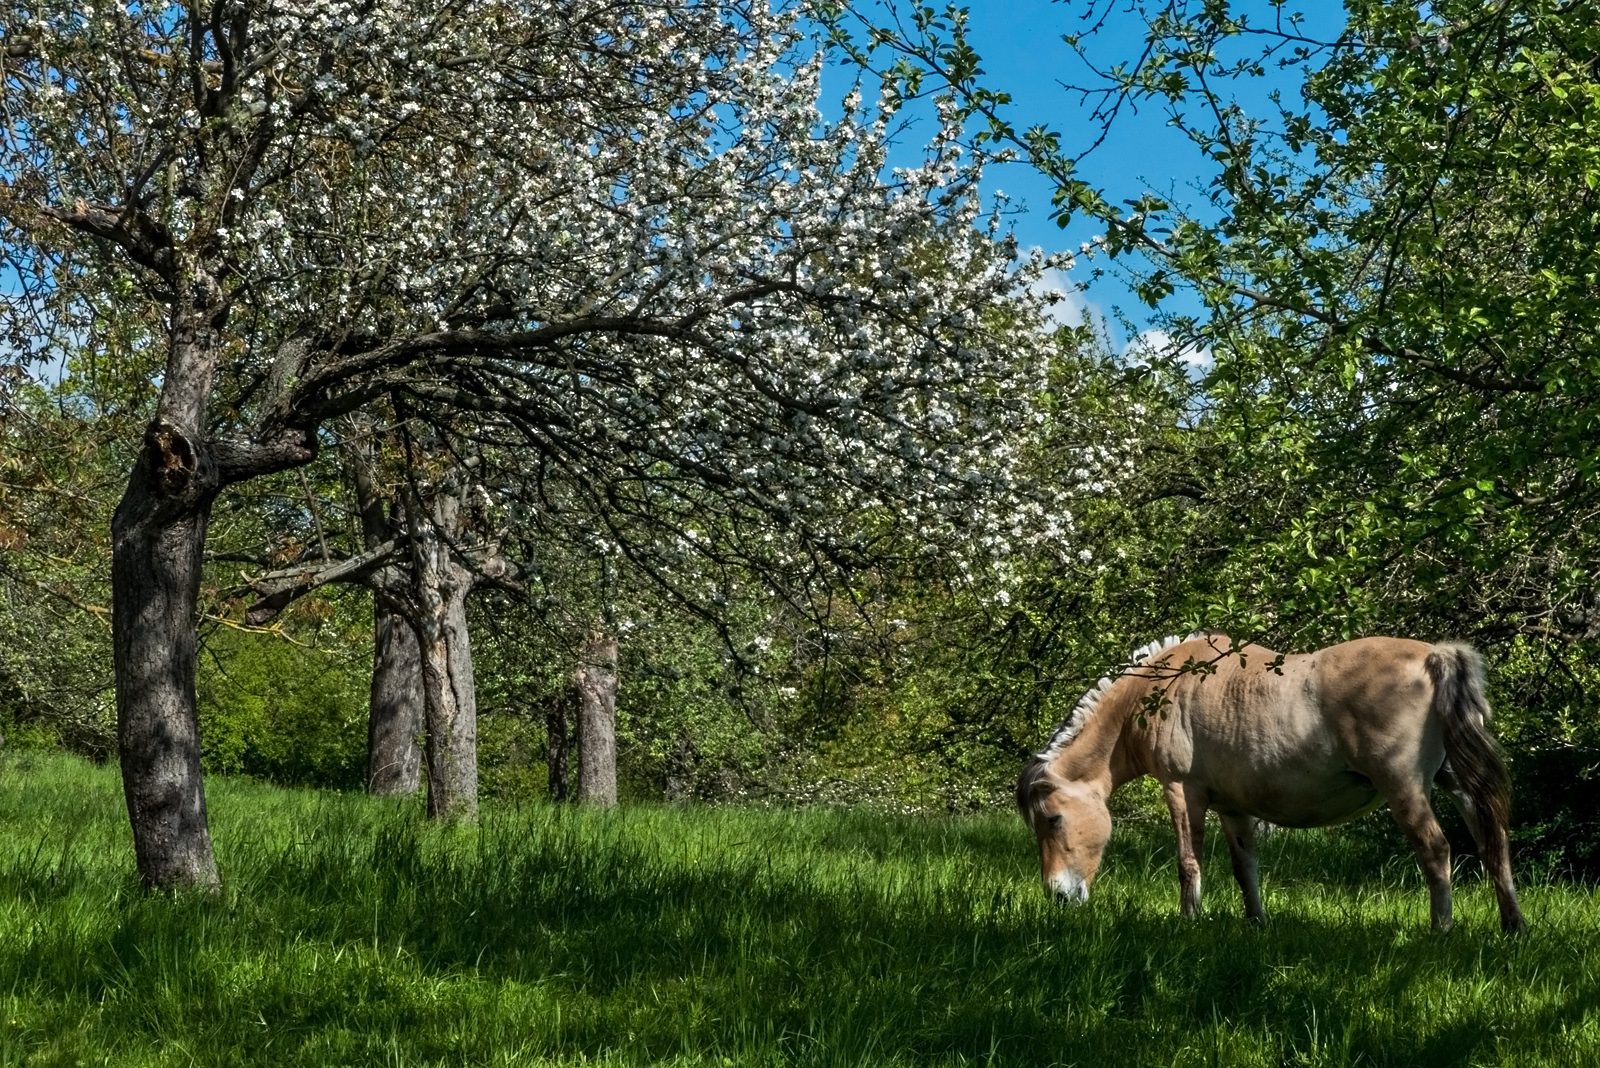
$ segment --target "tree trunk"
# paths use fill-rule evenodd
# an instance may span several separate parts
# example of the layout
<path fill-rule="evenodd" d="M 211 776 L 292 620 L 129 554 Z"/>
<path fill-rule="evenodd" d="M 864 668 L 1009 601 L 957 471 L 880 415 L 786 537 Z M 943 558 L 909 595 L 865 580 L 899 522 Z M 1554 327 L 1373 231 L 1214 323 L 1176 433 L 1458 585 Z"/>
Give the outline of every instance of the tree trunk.
<path fill-rule="evenodd" d="M 476 704 L 470 646 L 465 625 L 465 588 L 444 590 L 436 613 L 426 613 L 417 629 L 421 650 L 421 675 L 425 704 L 428 815 L 435 818 L 468 819 L 476 817 L 478 804 L 478 773 L 476 757 Z"/>
<path fill-rule="evenodd" d="M 447 666 L 456 708 L 456 719 L 448 736 L 439 734 L 439 748 L 448 747 L 448 763 L 451 768 L 453 803 L 461 815 L 476 816 L 478 801 L 477 726 L 476 690 L 470 636 L 467 623 L 466 603 L 473 584 L 471 574 L 463 568 L 455 567 L 454 579 L 449 588 L 445 619 Z M 430 740 L 435 737 L 435 732 L 429 731 Z"/>
<path fill-rule="evenodd" d="M 217 886 L 219 881 L 210 840 L 202 778 L 195 685 L 197 646 L 196 623 L 207 522 L 219 481 L 204 445 L 159 416 L 151 425 L 112 524 L 112 602 L 113 646 L 120 760 L 139 873 L 147 887 Z"/>
<path fill-rule="evenodd" d="M 581 802 L 610 806 L 617 802 L 617 779 L 615 725 L 615 705 L 618 686 L 617 669 L 618 648 L 614 638 L 594 633 L 583 648 L 581 663 L 573 677 L 578 709 L 579 772 L 577 799 Z"/>
<path fill-rule="evenodd" d="M 549 794 L 552 801 L 567 801 L 570 796 L 570 781 L 569 777 L 571 742 L 567 713 L 568 701 L 564 692 L 546 713 L 547 739 L 546 759 L 548 772 Z"/>
<path fill-rule="evenodd" d="M 476 699 L 464 603 L 471 589 L 473 574 L 454 560 L 445 533 L 456 534 L 460 503 L 447 491 L 436 498 L 432 517 L 425 516 L 414 494 L 408 496 L 407 507 L 412 527 L 413 597 L 418 617 L 412 621 L 419 640 L 427 733 L 428 814 L 435 818 L 471 819 L 477 814 Z"/>
<path fill-rule="evenodd" d="M 403 569 L 386 566 L 367 580 L 374 591 L 374 664 L 369 697 L 368 765 L 367 790 L 373 796 L 408 796 L 420 789 L 425 711 L 420 650 L 415 632 L 387 592 L 403 586 L 406 580 Z M 371 551 L 395 536 L 399 525 L 378 488 L 374 473 L 375 455 L 369 438 L 346 447 L 347 469 L 353 477 L 365 548 Z"/>
<path fill-rule="evenodd" d="M 369 702 L 368 766 L 367 789 L 374 796 L 412 796 L 421 786 L 422 749 L 420 740 L 424 729 L 424 701 L 420 651 L 416 633 L 401 613 L 394 610 L 380 593 L 374 595 L 375 627 L 374 663 Z"/>
<path fill-rule="evenodd" d="M 681 736 L 667 755 L 665 773 L 665 796 L 668 801 L 677 802 L 688 800 L 692 796 L 698 752 L 692 741 L 686 736 Z"/>

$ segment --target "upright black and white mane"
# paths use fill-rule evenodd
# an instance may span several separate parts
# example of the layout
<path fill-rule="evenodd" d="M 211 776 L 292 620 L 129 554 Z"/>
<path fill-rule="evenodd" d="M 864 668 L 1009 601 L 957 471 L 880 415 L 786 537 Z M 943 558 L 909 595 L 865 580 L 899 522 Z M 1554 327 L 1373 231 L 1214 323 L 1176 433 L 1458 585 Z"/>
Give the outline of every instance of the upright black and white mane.
<path fill-rule="evenodd" d="M 1205 636 L 1206 632 L 1202 631 L 1183 636 L 1172 635 L 1149 643 L 1130 654 L 1124 669 L 1116 674 L 1103 677 L 1083 695 L 1068 715 L 1055 730 L 1044 748 L 1036 754 L 1036 760 L 1046 762 L 1052 759 L 1078 736 L 1093 714 L 1101 700 L 1115 682 L 1126 674 L 1128 670 L 1141 665 L 1165 650 L 1191 639 Z"/>

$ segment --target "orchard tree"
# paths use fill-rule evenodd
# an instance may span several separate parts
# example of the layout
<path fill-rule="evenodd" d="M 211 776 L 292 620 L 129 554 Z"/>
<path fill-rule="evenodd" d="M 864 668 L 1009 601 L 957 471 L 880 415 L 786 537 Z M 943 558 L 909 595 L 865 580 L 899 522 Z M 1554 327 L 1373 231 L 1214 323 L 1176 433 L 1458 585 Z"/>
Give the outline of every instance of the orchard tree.
<path fill-rule="evenodd" d="M 473 589 L 488 582 L 519 590 L 499 549 L 500 538 L 461 463 L 417 449 L 409 432 L 381 433 L 376 424 L 351 420 L 342 424 L 347 436 L 339 448 L 359 519 L 358 548 L 335 557 L 323 542 L 320 557 L 305 552 L 290 566 L 254 575 L 247 586 L 257 595 L 245 611 L 245 624 L 260 626 L 273 618 L 293 601 L 335 582 L 362 586 L 371 591 L 374 607 L 374 650 L 368 714 L 368 791 L 382 796 L 414 793 L 422 780 L 422 755 L 426 755 L 429 815 L 471 816 L 477 805 L 475 745 L 476 699 L 466 602 Z M 380 436 L 404 440 L 403 456 L 384 457 L 385 450 L 376 447 Z"/>
<path fill-rule="evenodd" d="M 715 499 L 748 541 L 769 518 L 791 531 L 829 530 L 829 515 L 898 511 L 936 541 L 944 530 L 979 528 L 998 552 L 1051 509 L 1033 493 L 1009 502 L 1008 457 L 1030 423 L 1042 362 L 1042 334 L 989 329 L 997 304 L 1038 320 L 1011 244 L 978 227 L 977 162 L 960 149 L 951 108 L 921 167 L 886 170 L 894 97 L 867 108 L 852 94 L 838 120 L 825 121 L 817 101 L 821 58 L 786 15 L 756 4 L 549 1 L 519 6 L 476 0 L 437 11 L 383 0 L 222 0 L 208 5 L 127 6 L 107 0 L 52 0 L 7 11 L 0 191 L 9 343 L 27 353 L 85 334 L 107 299 L 136 309 L 167 357 L 153 379 L 160 393 L 113 521 L 113 620 L 119 744 L 139 871 L 148 886 L 215 885 L 195 718 L 195 618 L 208 515 L 227 486 L 311 462 L 328 421 L 394 395 L 428 418 L 492 421 L 505 442 L 585 480 L 600 501 L 643 510 L 658 528 L 679 521 L 652 511 L 676 501 Z M 639 475 L 679 493 L 628 494 Z"/>

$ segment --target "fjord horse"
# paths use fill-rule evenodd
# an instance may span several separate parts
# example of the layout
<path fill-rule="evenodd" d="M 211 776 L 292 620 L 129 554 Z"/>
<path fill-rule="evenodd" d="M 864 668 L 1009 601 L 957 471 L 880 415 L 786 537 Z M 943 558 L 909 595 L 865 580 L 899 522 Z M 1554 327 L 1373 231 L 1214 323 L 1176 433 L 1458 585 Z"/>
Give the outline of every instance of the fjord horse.
<path fill-rule="evenodd" d="M 1503 930 L 1524 928 L 1511 873 L 1508 834 L 1510 780 L 1489 730 L 1482 660 L 1471 646 L 1382 637 L 1355 640 L 1303 655 L 1280 655 L 1256 645 L 1235 646 L 1225 635 L 1200 634 L 1153 643 L 1133 655 L 1131 668 L 1089 690 L 1023 773 L 1017 787 L 1017 806 L 1038 839 L 1045 888 L 1067 902 L 1085 902 L 1112 827 L 1106 798 L 1123 783 L 1149 774 L 1161 783 L 1177 837 L 1181 914 L 1197 916 L 1201 900 L 1201 853 L 1206 811 L 1219 813 L 1249 919 L 1264 921 L 1253 841 L 1257 819 L 1285 827 L 1322 827 L 1350 820 L 1386 803 L 1415 850 L 1430 891 L 1432 925 L 1443 930 L 1452 925 L 1450 850 L 1428 800 L 1434 783 L 1445 787 L 1465 818 L 1496 892 Z"/>

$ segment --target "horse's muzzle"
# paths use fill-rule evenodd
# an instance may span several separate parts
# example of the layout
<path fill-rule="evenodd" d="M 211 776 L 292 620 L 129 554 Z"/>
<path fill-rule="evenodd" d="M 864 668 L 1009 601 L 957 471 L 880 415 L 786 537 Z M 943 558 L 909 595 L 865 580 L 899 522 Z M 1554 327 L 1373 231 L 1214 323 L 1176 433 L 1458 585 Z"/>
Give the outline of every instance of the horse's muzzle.
<path fill-rule="evenodd" d="M 1051 876 L 1047 883 L 1048 890 L 1058 902 L 1077 905 L 1086 903 L 1089 895 L 1088 883 L 1075 873 L 1065 869 Z"/>

